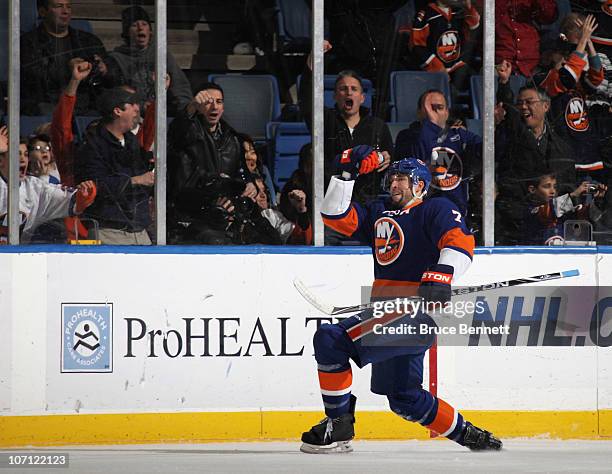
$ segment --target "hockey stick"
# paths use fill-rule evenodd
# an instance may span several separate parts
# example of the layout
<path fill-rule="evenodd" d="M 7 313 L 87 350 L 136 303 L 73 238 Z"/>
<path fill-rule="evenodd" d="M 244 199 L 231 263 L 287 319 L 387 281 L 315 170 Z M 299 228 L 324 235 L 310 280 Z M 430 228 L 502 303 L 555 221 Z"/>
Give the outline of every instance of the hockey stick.
<path fill-rule="evenodd" d="M 578 269 L 520 278 L 475 286 L 461 288 L 457 288 L 451 291 L 453 296 L 467 294 L 494 289 L 511 287 L 519 285 L 552 280 L 571 277 L 580 275 Z M 295 278 L 293 282 L 296 289 L 304 298 L 307 301 L 321 312 L 330 315 L 337 315 L 360 311 L 373 308 L 376 303 L 371 302 L 350 306 L 334 306 L 321 300 L 315 295 L 311 291 L 299 278 Z"/>

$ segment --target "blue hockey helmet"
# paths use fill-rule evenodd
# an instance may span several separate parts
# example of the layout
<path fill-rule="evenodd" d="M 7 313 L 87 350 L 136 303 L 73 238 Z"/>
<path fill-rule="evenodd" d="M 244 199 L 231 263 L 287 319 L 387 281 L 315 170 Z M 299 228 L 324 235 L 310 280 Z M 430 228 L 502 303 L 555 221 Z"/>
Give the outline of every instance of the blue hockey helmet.
<path fill-rule="evenodd" d="M 412 157 L 408 157 L 391 163 L 388 168 L 383 183 L 383 189 L 388 193 L 391 182 L 391 177 L 399 174 L 409 176 L 412 182 L 413 188 L 414 189 L 419 181 L 423 181 L 424 185 L 422 192 L 418 197 L 423 197 L 426 193 L 432 180 L 432 175 L 427 165 L 420 159 Z M 416 192 L 412 193 L 416 196 Z"/>

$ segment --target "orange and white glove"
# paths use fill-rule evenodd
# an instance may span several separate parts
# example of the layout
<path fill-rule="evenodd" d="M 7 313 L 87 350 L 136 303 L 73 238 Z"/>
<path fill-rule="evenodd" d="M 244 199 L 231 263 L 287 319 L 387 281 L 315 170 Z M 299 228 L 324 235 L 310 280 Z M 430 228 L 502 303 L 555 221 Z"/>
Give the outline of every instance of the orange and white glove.
<path fill-rule="evenodd" d="M 84 181 L 77 186 L 75 212 L 76 215 L 83 213 L 87 207 L 89 207 L 94 201 L 96 197 L 97 191 L 96 184 L 92 181 Z"/>

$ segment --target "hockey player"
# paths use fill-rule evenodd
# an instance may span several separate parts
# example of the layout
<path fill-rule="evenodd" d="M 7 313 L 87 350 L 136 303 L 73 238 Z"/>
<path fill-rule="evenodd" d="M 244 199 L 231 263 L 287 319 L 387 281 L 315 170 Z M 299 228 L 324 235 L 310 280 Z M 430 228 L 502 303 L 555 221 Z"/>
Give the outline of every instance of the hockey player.
<path fill-rule="evenodd" d="M 373 171 L 381 160 L 372 147 L 360 146 L 345 151 L 337 160 L 344 177 L 332 177 L 323 202 L 322 213 L 325 224 L 342 233 L 370 245 L 373 253 L 375 279 L 372 291 L 373 299 L 382 295 L 420 295 L 426 302 L 447 303 L 451 296 L 451 281 L 464 273 L 471 263 L 475 240 L 465 227 L 461 214 L 450 200 L 441 197 L 423 200 L 432 178 L 427 166 L 416 158 L 405 158 L 390 165 L 385 178 L 390 196 L 362 206 L 351 200 L 355 176 Z M 334 324 L 322 325 L 315 333 L 313 342 L 326 418 L 303 434 L 301 450 L 308 453 L 351 452 L 350 440 L 354 437 L 354 410 L 356 398 L 351 394 L 352 376 L 350 359 L 360 368 L 372 362 L 371 391 L 388 397 L 391 410 L 406 420 L 418 422 L 429 429 L 473 450 L 500 450 L 503 444 L 490 433 L 474 426 L 450 405 L 422 388 L 424 354 L 434 341 L 432 336 L 422 344 L 409 344 L 386 346 L 364 343 L 364 336 L 373 331 L 373 321 L 379 323 L 384 319 L 366 319 L 366 313 L 361 313 Z M 432 319 L 421 313 L 421 320 Z"/>

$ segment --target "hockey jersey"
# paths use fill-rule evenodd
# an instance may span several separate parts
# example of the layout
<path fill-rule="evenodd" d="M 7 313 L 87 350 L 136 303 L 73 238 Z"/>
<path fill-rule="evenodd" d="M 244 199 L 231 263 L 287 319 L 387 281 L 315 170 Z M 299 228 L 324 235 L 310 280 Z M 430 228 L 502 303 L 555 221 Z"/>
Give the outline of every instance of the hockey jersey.
<path fill-rule="evenodd" d="M 429 165 L 433 177 L 430 194 L 438 194 L 448 198 L 458 207 L 463 216 L 467 215 L 469 194 L 468 183 L 469 179 L 481 171 L 482 142 L 481 137 L 463 128 L 450 128 L 444 129 L 426 119 L 422 124 L 416 123 L 409 128 L 400 132 L 397 138 L 394 156 L 396 160 L 410 156 L 418 158 Z"/>
<path fill-rule="evenodd" d="M 415 19 L 410 41 L 414 52 L 418 58 L 422 68 L 430 72 L 439 71 L 446 71 L 450 73 L 466 64 L 462 59 L 462 46 L 465 41 L 466 30 L 474 30 L 479 26 L 480 16 L 474 5 L 463 13 L 452 9 L 443 7 L 436 3 L 429 3 L 426 7 L 418 12 Z"/>
<path fill-rule="evenodd" d="M 27 176 L 20 181 L 19 192 L 19 211 L 21 220 L 20 227 L 22 243 L 27 243 L 37 227 L 47 221 L 71 215 L 75 202 L 75 189 L 68 190 L 56 185 L 50 184 L 38 178 L 31 176 Z M 8 205 L 8 187 L 4 179 L 0 178 L 0 243 L 6 243 L 6 239 L 8 223 L 7 213 Z"/>
<path fill-rule="evenodd" d="M 447 199 L 441 197 L 423 200 L 416 200 L 402 209 L 392 209 L 387 199 L 380 198 L 364 206 L 352 201 L 347 209 L 337 215 L 332 212 L 322 214 L 325 225 L 366 245 L 371 247 L 374 260 L 374 273 L 373 296 L 396 295 L 398 287 L 404 287 L 403 296 L 415 295 L 423 273 L 428 267 L 439 262 L 453 265 L 457 276 L 468 267 L 473 255 L 474 247 L 474 239 L 467 229 L 461 214 L 455 205 Z M 446 254 L 443 262 L 440 262 L 441 254 Z"/>
<path fill-rule="evenodd" d="M 591 122 L 585 98 L 587 93 L 592 93 L 603 80 L 603 69 L 597 59 L 595 68 L 590 59 L 588 69 L 586 59 L 579 53 L 573 52 L 569 57 L 566 63 L 559 69 L 552 68 L 546 72 L 536 75 L 536 83 L 545 90 L 552 99 L 549 115 L 555 130 L 572 148 L 575 155 L 577 172 L 592 173 L 604 169 L 601 157 L 600 146 L 600 138 L 598 132 Z"/>

